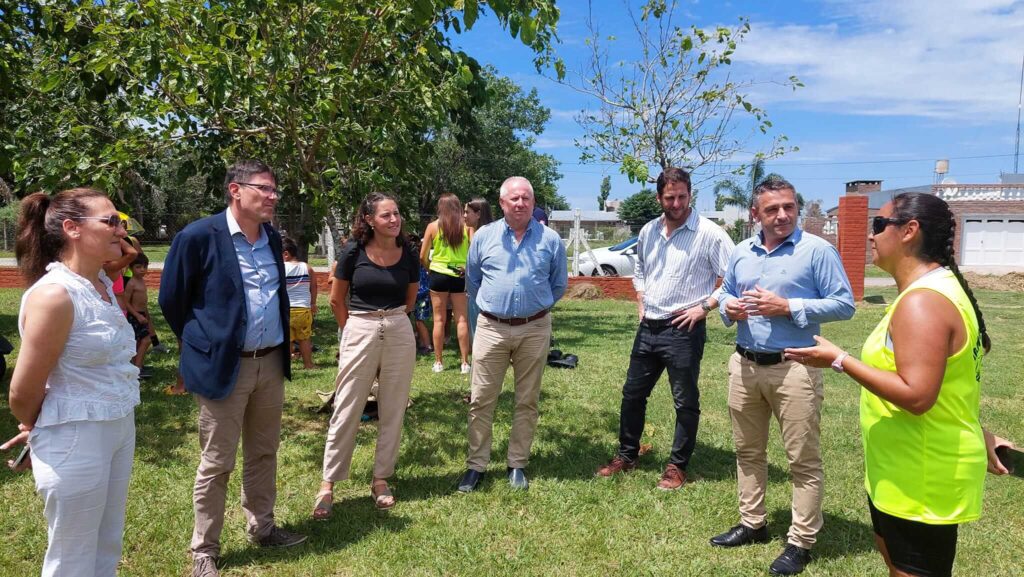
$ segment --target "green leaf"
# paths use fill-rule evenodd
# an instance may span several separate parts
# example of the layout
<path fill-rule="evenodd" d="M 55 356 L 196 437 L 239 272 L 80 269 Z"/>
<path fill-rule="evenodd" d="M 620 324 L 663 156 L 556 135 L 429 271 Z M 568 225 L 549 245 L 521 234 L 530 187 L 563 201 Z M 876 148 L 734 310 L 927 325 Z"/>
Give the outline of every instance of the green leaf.
<path fill-rule="evenodd" d="M 44 93 L 48 93 L 58 86 L 62 82 L 62 77 L 60 73 L 53 73 L 45 78 L 41 85 L 40 84 L 39 90 Z"/>
<path fill-rule="evenodd" d="M 478 5 L 477 0 L 465 0 L 463 20 L 467 29 L 472 27 L 477 19 L 478 15 Z"/>

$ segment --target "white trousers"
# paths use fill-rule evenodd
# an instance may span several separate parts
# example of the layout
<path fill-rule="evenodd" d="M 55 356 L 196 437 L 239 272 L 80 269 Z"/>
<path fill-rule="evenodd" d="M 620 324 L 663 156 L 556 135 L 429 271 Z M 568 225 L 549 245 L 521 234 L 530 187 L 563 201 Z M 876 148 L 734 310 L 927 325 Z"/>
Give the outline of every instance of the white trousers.
<path fill-rule="evenodd" d="M 120 419 L 109 421 L 78 421 L 33 429 L 30 437 L 32 465 L 37 491 L 44 501 L 44 511 L 48 527 L 48 545 L 42 568 L 42 577 L 115 577 L 121 556 L 127 496 L 135 448 L 135 430 L 134 413 Z"/>

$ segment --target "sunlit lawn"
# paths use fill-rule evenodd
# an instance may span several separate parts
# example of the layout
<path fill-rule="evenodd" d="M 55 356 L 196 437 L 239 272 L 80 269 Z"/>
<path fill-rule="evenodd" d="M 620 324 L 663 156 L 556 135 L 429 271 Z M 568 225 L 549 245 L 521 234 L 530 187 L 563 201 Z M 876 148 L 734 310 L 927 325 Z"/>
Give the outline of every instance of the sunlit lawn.
<path fill-rule="evenodd" d="M 277 519 L 286 526 L 311 536 L 306 545 L 287 551 L 261 551 L 246 545 L 238 496 L 240 474 L 233 475 L 223 542 L 224 576 L 400 575 L 762 575 L 783 546 L 789 519 L 790 484 L 776 428 L 772 427 L 768 503 L 772 543 L 735 550 L 711 549 L 706 539 L 737 522 L 733 447 L 726 405 L 726 361 L 733 348 L 733 332 L 711 321 L 701 380 L 703 411 L 698 445 L 690 472 L 697 480 L 680 492 L 667 493 L 654 489 L 670 448 L 674 420 L 670 396 L 662 380 L 649 405 L 647 439 L 654 447 L 631 475 L 611 480 L 595 480 L 592 472 L 614 452 L 621 385 L 635 328 L 635 305 L 625 301 L 563 302 L 554 313 L 557 347 L 581 357 L 578 370 L 546 370 L 541 419 L 529 471 L 533 485 L 527 493 L 512 493 L 502 477 L 513 393 L 503 393 L 496 417 L 494 461 L 482 490 L 470 495 L 455 494 L 454 483 L 464 468 L 467 378 L 458 374 L 456 356 L 446 351 L 447 372 L 433 375 L 428 358 L 418 360 L 397 476 L 392 481 L 400 504 L 388 514 L 376 513 L 368 494 L 375 424 L 362 426 L 351 481 L 339 484 L 334 519 L 320 524 L 308 519 L 319 477 L 327 417 L 311 410 L 319 403 L 314 391 L 332 388 L 337 339 L 323 299 L 316 334 L 318 371 L 301 372 L 289 383 L 279 466 Z M 153 356 L 157 377 L 143 383 L 143 403 L 137 411 L 138 449 L 128 511 L 122 576 L 185 575 L 188 569 L 187 549 L 192 527 L 191 488 L 198 455 L 194 401 L 158 392 L 175 378 L 173 356 Z M 827 372 L 822 444 L 826 468 L 825 525 L 806 575 L 883 575 L 882 561 L 874 549 L 862 482 L 862 461 L 857 412 L 858 387 L 846 377 Z M 980 292 L 995 345 L 984 369 L 983 420 L 988 427 L 1024 443 L 1024 397 L 1020 385 L 1024 341 L 1013 336 L 1024 323 L 1024 299 L 1020 293 Z M 957 575 L 1020 576 L 1024 549 L 1024 479 L 990 477 L 987 482 L 984 519 L 961 528 Z M 8 542 L 0 549 L 0 576 L 38 575 L 46 540 L 46 527 L 30 476 L 1 471 L 0 530 Z M 856 351 L 894 291 L 868 289 L 872 303 L 862 304 L 853 322 L 827 326 L 825 335 Z M 14 338 L 19 290 L 0 290 L 0 332 Z M 14 431 L 3 386 L 0 427 L 6 436 Z M 165 324 L 157 323 L 162 338 L 174 342 Z"/>

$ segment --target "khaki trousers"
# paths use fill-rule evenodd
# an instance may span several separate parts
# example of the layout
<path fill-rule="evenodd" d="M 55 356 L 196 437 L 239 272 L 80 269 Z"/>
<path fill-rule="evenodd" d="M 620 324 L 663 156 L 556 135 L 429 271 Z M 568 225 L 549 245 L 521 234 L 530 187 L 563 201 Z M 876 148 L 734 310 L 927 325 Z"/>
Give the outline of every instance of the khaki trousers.
<path fill-rule="evenodd" d="M 471 394 L 468 422 L 469 449 L 466 467 L 483 473 L 489 463 L 492 444 L 494 412 L 508 366 L 511 362 L 514 374 L 515 402 L 513 421 L 508 446 L 507 467 L 526 468 L 539 414 L 538 409 L 541 382 L 551 338 L 551 314 L 520 326 L 503 324 L 480 314 L 473 342 L 473 360 Z"/>
<path fill-rule="evenodd" d="M 415 361 L 415 340 L 411 323 L 403 308 L 386 311 L 366 312 L 350 312 L 340 343 L 339 368 L 336 383 L 334 410 L 327 435 L 323 466 L 323 481 L 334 482 L 348 479 L 360 420 L 374 380 L 379 383 L 376 395 L 378 406 L 378 433 L 373 470 L 374 478 L 387 479 L 393 475 L 399 451 L 404 415 L 408 402 Z"/>
<path fill-rule="evenodd" d="M 241 503 L 247 522 L 248 536 L 254 540 L 266 536 L 274 526 L 273 510 L 276 499 L 276 461 L 280 440 L 281 421 L 284 393 L 284 380 L 281 355 L 286 353 L 280 349 L 258 359 L 241 359 L 236 384 L 230 395 L 222 400 L 212 400 L 195 394 L 199 409 L 199 437 L 202 453 L 195 481 L 193 498 L 195 522 L 191 545 L 193 555 L 219 556 L 220 542 L 229 477 L 234 468 L 240 438 L 243 446 L 243 469 Z"/>
<path fill-rule="evenodd" d="M 779 423 L 790 469 L 792 484 L 792 523 L 788 533 L 788 542 L 807 549 L 812 547 L 823 524 L 822 503 L 824 477 L 820 452 L 820 411 L 824 395 L 821 369 L 811 368 L 789 361 L 762 367 L 734 352 L 729 362 L 729 384 L 728 403 L 736 449 L 740 522 L 751 528 L 759 528 L 766 523 L 765 497 L 768 467 L 766 451 L 771 417 L 775 416 Z"/>

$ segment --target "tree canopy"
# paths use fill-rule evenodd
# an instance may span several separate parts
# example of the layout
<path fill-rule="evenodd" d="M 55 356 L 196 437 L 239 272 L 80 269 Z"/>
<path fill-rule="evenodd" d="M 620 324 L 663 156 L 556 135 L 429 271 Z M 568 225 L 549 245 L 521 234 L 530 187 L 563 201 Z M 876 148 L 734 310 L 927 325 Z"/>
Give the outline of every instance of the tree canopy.
<path fill-rule="evenodd" d="M 623 200 L 618 211 L 619 216 L 634 232 L 639 230 L 644 224 L 661 215 L 662 209 L 654 191 L 647 189 L 643 189 Z"/>
<path fill-rule="evenodd" d="M 114 191 L 145 177 L 139 163 L 158 158 L 160 150 L 172 150 L 174 158 L 185 158 L 180 176 L 201 175 L 210 198 L 216 198 L 225 161 L 241 156 L 258 156 L 276 168 L 283 196 L 279 212 L 292 215 L 291 229 L 308 230 L 325 215 L 338 224 L 358 199 L 371 190 L 390 190 L 407 201 L 425 186 L 432 136 L 441 126 L 469 124 L 473 109 L 487 101 L 487 83 L 475 58 L 452 47 L 450 37 L 473 25 L 483 10 L 491 10 L 507 31 L 534 50 L 538 67 L 550 63 L 558 11 L 553 1 L 401 0 L 289 0 L 144 2 L 112 0 L 101 3 L 70 0 L 0 1 L 4 25 L 0 32 L 5 64 L 0 74 L 14 74 L 24 82 L 0 95 L 4 123 L 0 127 L 0 169 L 20 192 L 90 183 Z"/>

